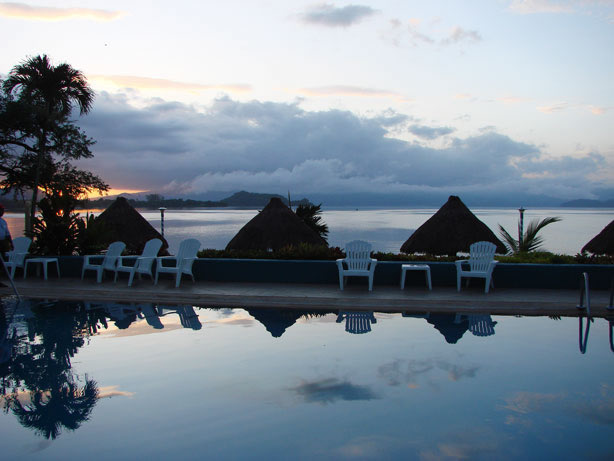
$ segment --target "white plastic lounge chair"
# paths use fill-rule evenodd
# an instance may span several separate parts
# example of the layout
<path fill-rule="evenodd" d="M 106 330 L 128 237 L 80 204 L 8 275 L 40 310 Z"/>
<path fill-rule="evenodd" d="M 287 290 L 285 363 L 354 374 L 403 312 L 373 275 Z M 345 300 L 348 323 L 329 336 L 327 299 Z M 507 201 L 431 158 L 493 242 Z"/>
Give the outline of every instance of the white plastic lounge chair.
<path fill-rule="evenodd" d="M 460 291 L 461 287 L 461 280 L 463 277 L 468 278 L 485 278 L 485 293 L 488 293 L 491 285 L 495 286 L 492 280 L 492 273 L 497 263 L 494 259 L 496 249 L 496 245 L 490 242 L 482 241 L 474 243 L 470 246 L 470 256 L 468 260 L 459 260 L 455 261 L 457 273 L 457 290 Z M 469 269 L 463 267 L 469 264 Z"/>
<path fill-rule="evenodd" d="M 374 316 L 373 312 L 349 311 L 343 311 L 338 314 L 336 322 L 340 323 L 345 319 L 345 331 L 354 334 L 362 334 L 370 332 L 372 323 L 378 323 Z"/>
<path fill-rule="evenodd" d="M 118 272 L 126 272 L 130 274 L 129 277 L 128 286 L 132 286 L 135 273 L 138 275 L 140 281 L 142 274 L 148 274 L 153 281 L 153 263 L 157 256 L 163 242 L 159 239 L 151 239 L 146 244 L 141 255 L 136 260 L 132 266 L 124 264 L 125 259 L 131 259 L 131 256 L 119 256 L 115 270 L 115 277 L 114 281 L 116 282 L 118 277 Z"/>
<path fill-rule="evenodd" d="M 190 276 L 194 282 L 194 277 L 192 271 L 192 266 L 194 261 L 197 257 L 197 253 L 200 247 L 200 242 L 194 238 L 181 241 L 177 256 L 156 257 L 157 262 L 156 267 L 156 271 L 154 284 L 157 285 L 159 273 L 170 273 L 176 275 L 176 289 L 180 285 L 182 274 L 186 274 Z M 170 262 L 174 262 L 174 266 L 163 265 L 163 262 Z"/>
<path fill-rule="evenodd" d="M 24 237 L 18 237 L 13 240 L 13 245 L 14 249 L 8 252 L 7 253 L 8 261 L 5 262 L 5 265 L 8 270 L 10 267 L 10 275 L 13 279 L 17 268 L 20 267 L 24 271 L 25 259 L 29 253 L 29 249 L 32 242 L 30 238 Z"/>
<path fill-rule="evenodd" d="M 347 276 L 357 276 L 368 277 L 369 291 L 372 291 L 374 272 L 378 260 L 370 258 L 372 247 L 370 243 L 364 241 L 356 240 L 350 242 L 345 245 L 346 258 L 335 260 L 338 265 L 340 289 L 343 291 Z"/>
<path fill-rule="evenodd" d="M 85 270 L 92 270 L 97 272 L 97 283 L 101 283 L 104 270 L 115 271 L 117 261 L 126 246 L 123 242 L 118 241 L 110 244 L 104 256 L 100 255 L 85 255 L 83 265 L 81 278 L 83 281 Z M 92 259 L 99 259 L 102 258 L 102 263 L 97 263 L 93 262 Z"/>

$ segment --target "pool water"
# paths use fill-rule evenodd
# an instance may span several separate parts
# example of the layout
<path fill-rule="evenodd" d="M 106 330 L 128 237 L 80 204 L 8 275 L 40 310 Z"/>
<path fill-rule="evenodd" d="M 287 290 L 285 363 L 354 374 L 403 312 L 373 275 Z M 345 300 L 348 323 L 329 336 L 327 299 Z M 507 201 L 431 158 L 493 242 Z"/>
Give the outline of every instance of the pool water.
<path fill-rule="evenodd" d="M 225 308 L 69 302 L 36 302 L 1 299 L 0 404 L 0 435 L 3 459 L 68 459 L 78 456 L 90 459 L 331 459 L 614 459 L 614 347 L 612 343 L 612 322 L 606 319 L 526 317 L 426 313 L 422 315 Z"/>

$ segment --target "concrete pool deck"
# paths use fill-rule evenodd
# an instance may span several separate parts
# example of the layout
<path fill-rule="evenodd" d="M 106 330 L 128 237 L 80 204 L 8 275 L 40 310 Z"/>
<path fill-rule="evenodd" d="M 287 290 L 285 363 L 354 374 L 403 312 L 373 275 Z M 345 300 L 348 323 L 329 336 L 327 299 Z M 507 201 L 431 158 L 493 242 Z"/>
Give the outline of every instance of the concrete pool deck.
<path fill-rule="evenodd" d="M 403 290 L 391 285 L 375 286 L 371 293 L 363 284 L 349 284 L 343 292 L 334 284 L 253 283 L 182 281 L 180 288 L 175 288 L 170 279 L 161 280 L 156 287 L 149 280 L 135 281 L 134 287 L 128 287 L 126 280 L 122 279 L 116 283 L 108 278 L 98 285 L 94 279 L 64 278 L 57 279 L 52 274 L 48 281 L 34 277 L 22 278 L 16 277 L 15 284 L 20 294 L 24 297 L 39 299 L 76 300 L 107 302 L 185 304 L 208 307 L 264 307 L 309 310 L 363 310 L 384 312 L 478 312 L 499 315 L 545 315 L 578 316 L 579 289 L 553 290 L 494 288 L 486 295 L 479 286 L 464 287 L 460 293 L 451 287 L 434 287 L 431 292 L 425 287 L 407 287 Z M 609 291 L 591 291 L 591 315 L 614 319 L 614 312 L 606 309 L 609 302 Z M 11 287 L 0 287 L 0 296 L 9 296 L 13 294 Z"/>

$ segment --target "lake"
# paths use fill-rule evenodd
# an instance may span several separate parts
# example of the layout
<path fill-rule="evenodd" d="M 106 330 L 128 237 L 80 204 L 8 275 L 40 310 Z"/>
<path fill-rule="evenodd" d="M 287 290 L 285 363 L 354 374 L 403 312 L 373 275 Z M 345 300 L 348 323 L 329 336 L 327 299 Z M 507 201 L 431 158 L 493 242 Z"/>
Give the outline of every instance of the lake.
<path fill-rule="evenodd" d="M 346 242 L 356 239 L 361 239 L 371 242 L 375 251 L 398 253 L 402 244 L 408 239 L 412 232 L 437 212 L 439 208 L 367 208 L 363 209 L 347 208 L 323 209 L 322 218 L 329 228 L 328 245 L 343 247 Z M 222 249 L 246 223 L 256 215 L 257 210 L 210 208 L 212 209 L 169 210 L 165 211 L 165 236 L 170 246 L 171 253 L 176 252 L 180 241 L 186 238 L 196 238 L 200 240 L 203 248 Z M 614 219 L 614 209 L 535 208 L 525 211 L 525 228 L 531 220 L 554 216 L 562 217 L 562 221 L 545 227 L 540 233 L 545 242 L 544 248 L 552 252 L 575 255 L 584 245 Z M 517 236 L 518 210 L 511 208 L 476 208 L 471 211 L 499 236 L 498 225 L 505 227 L 511 235 Z M 23 215 L 16 213 L 6 213 L 6 217 L 13 236 L 20 236 L 23 231 Z M 160 214 L 158 210 L 140 210 L 143 215 L 156 229 L 160 230 Z M 93 210 L 97 215 L 101 210 Z"/>

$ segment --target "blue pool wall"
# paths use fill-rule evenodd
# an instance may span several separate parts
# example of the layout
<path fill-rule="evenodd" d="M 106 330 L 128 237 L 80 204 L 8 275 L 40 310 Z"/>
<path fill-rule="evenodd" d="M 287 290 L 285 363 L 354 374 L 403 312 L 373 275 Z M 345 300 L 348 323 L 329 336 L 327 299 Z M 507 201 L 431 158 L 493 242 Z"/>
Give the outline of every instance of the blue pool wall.
<path fill-rule="evenodd" d="M 289 283 L 338 284 L 338 273 L 335 261 L 271 260 L 245 259 L 197 259 L 192 269 L 197 281 L 232 282 Z M 577 289 L 583 272 L 588 272 L 592 289 L 609 289 L 614 275 L 614 265 L 536 264 L 509 264 L 499 263 L 493 274 L 495 287 L 510 288 Z M 456 271 L 454 263 L 446 262 L 424 262 L 430 266 L 433 287 L 442 286 L 456 286 Z M 377 263 L 374 281 L 374 285 L 400 285 L 401 262 L 386 261 Z M 62 276 L 81 277 L 82 256 L 65 256 L 60 258 Z M 406 286 L 426 285 L 423 271 L 407 271 Z M 366 278 L 352 278 L 351 283 L 366 283 Z M 85 277 L 94 278 L 94 272 L 87 272 Z M 471 283 L 484 284 L 483 280 L 475 279 Z"/>

